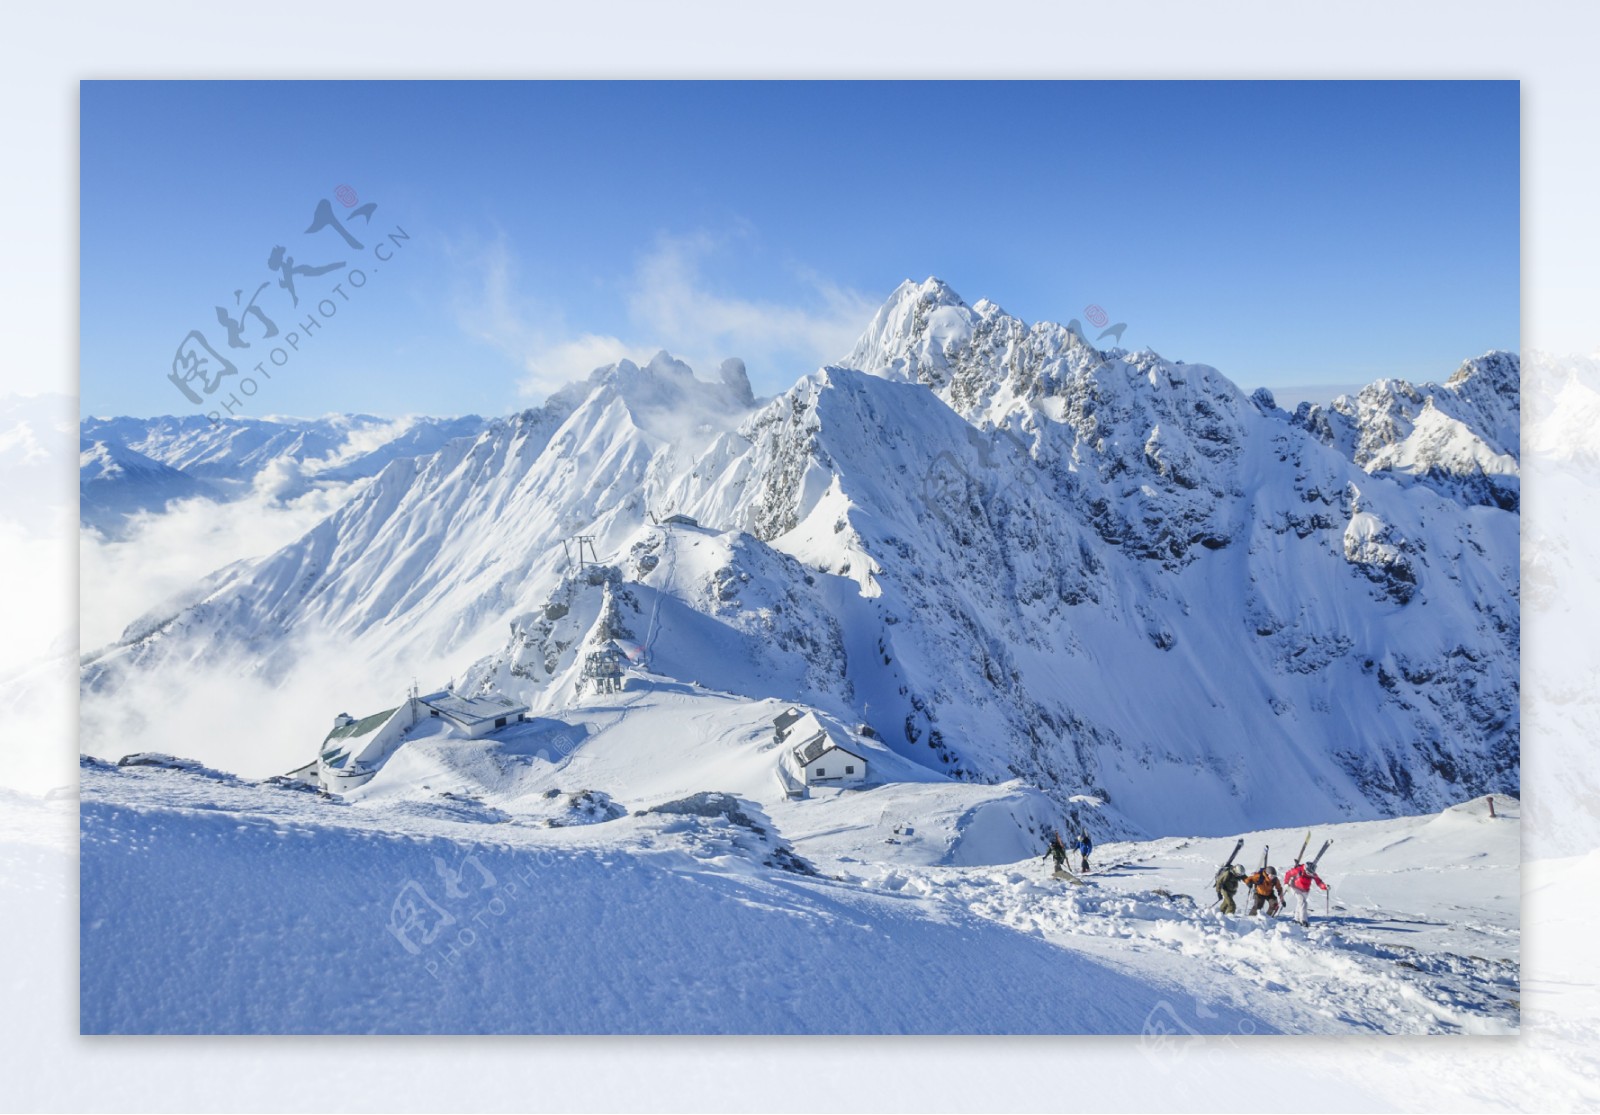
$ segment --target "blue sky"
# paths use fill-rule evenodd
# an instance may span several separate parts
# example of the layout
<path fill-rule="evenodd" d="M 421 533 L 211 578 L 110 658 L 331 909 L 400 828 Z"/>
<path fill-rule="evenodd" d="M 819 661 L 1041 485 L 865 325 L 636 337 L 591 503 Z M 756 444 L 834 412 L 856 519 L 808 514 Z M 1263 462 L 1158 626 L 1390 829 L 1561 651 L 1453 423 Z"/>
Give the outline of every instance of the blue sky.
<path fill-rule="evenodd" d="M 971 302 L 986 296 L 1026 320 L 1069 320 L 1094 303 L 1128 326 L 1122 343 L 1217 366 L 1245 388 L 1446 377 L 1464 357 L 1519 345 L 1519 91 L 1516 83 L 157 83 L 89 82 L 81 87 L 81 390 L 85 413 L 193 413 L 238 396 L 235 414 L 508 413 L 601 363 L 666 347 L 709 377 L 724 356 L 744 357 L 758 393 L 771 393 L 846 351 L 875 308 L 902 279 L 939 275 Z M 239 371 L 208 396 L 205 377 L 188 380 L 198 407 L 169 379 L 177 347 L 193 329 Z M 303 268 L 344 262 L 335 272 L 296 275 L 297 308 L 267 261 L 279 245 Z M 324 198 L 361 250 L 329 227 L 306 233 Z M 216 306 L 240 319 L 246 348 L 229 348 Z M 269 341 L 262 318 L 236 312 L 265 281 L 256 304 L 280 332 Z M 299 328 L 325 298 L 334 309 L 313 331 Z M 292 331 L 302 335 L 280 366 L 268 359 Z"/>

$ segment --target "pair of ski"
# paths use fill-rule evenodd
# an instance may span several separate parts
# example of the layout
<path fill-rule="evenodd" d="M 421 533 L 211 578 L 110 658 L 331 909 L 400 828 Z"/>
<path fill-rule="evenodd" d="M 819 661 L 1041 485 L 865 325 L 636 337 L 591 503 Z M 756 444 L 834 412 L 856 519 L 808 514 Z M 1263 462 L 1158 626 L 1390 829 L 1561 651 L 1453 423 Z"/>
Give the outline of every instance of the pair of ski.
<path fill-rule="evenodd" d="M 1076 885 L 1083 885 L 1085 881 L 1078 875 L 1062 867 L 1054 868 L 1053 877 L 1070 883 Z"/>
<path fill-rule="evenodd" d="M 1317 866 L 1323 856 L 1331 845 L 1331 838 L 1326 840 L 1312 859 L 1306 863 L 1306 867 L 1312 874 L 1316 874 Z M 1304 859 L 1306 848 L 1309 844 L 1311 833 L 1309 828 L 1301 849 L 1295 860 L 1295 866 L 1299 866 Z"/>
<path fill-rule="evenodd" d="M 1233 864 L 1245 841 L 1241 836 L 1237 841 L 1226 861 L 1218 870 L 1219 875 Z M 1315 872 L 1318 863 L 1331 845 L 1332 839 L 1327 839 L 1314 857 L 1306 865 L 1310 871 Z M 1299 853 L 1295 859 L 1294 866 L 1299 866 L 1303 861 L 1312 833 L 1308 830 Z M 1264 846 L 1260 870 L 1266 870 L 1270 846 Z"/>

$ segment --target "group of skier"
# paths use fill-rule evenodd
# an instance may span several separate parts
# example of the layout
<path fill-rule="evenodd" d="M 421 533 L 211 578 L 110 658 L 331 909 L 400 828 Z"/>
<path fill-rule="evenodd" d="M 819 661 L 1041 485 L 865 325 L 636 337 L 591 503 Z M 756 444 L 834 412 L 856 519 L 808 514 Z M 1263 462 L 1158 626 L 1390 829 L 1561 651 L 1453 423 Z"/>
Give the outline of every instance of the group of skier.
<path fill-rule="evenodd" d="M 1284 892 L 1275 867 L 1267 866 L 1247 875 L 1241 866 L 1230 863 L 1220 870 L 1214 882 L 1223 914 L 1237 914 L 1236 893 L 1241 883 L 1249 885 L 1251 900 L 1249 914 L 1256 917 L 1264 907 L 1269 916 L 1276 916 L 1283 904 Z"/>
<path fill-rule="evenodd" d="M 1267 864 L 1264 851 L 1261 868 L 1249 874 L 1232 861 L 1242 843 L 1242 839 L 1213 880 L 1222 914 L 1237 914 L 1235 896 L 1241 883 L 1249 885 L 1251 897 L 1250 916 L 1257 916 L 1265 909 L 1268 916 L 1276 916 L 1283 907 L 1286 893 L 1293 897 L 1295 904 L 1294 917 L 1302 926 L 1309 923 L 1309 897 L 1313 885 L 1326 892 L 1330 889 L 1316 871 L 1316 864 L 1329 845 L 1325 843 L 1317 858 L 1309 862 L 1303 862 L 1304 848 L 1293 866 L 1280 879 L 1276 868 Z"/>
<path fill-rule="evenodd" d="M 1054 859 L 1054 869 L 1058 872 L 1062 872 L 1070 850 L 1058 831 L 1053 831 L 1043 859 Z M 1079 853 L 1079 874 L 1086 873 L 1090 870 L 1089 856 L 1093 846 L 1088 833 L 1083 831 L 1072 848 Z"/>
<path fill-rule="evenodd" d="M 1261 867 L 1248 875 L 1234 860 L 1244 842 L 1241 837 L 1213 881 L 1222 914 L 1232 915 L 1238 912 L 1235 896 L 1241 884 L 1248 885 L 1250 897 L 1249 915 L 1258 916 L 1264 911 L 1268 917 L 1277 916 L 1285 905 L 1286 894 L 1295 901 L 1294 917 L 1302 926 L 1309 923 L 1309 898 L 1313 885 L 1326 892 L 1330 889 L 1316 871 L 1317 862 L 1326 851 L 1331 841 L 1325 843 L 1314 859 L 1304 862 L 1305 844 L 1295 863 L 1280 879 L 1277 869 L 1267 863 L 1267 851 L 1263 852 Z M 1058 831 L 1053 830 L 1043 859 L 1053 860 L 1055 873 L 1067 876 L 1066 863 L 1071 850 L 1079 853 L 1079 874 L 1088 873 L 1092 842 L 1087 832 L 1082 832 L 1075 843 L 1069 846 Z M 1311 837 L 1308 831 L 1306 845 Z"/>

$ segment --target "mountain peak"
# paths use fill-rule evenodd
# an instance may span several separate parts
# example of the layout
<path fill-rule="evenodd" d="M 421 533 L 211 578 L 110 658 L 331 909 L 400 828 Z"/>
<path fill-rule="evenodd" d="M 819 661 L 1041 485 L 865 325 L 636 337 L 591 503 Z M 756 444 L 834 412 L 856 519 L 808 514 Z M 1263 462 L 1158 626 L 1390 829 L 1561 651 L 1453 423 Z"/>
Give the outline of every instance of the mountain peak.
<path fill-rule="evenodd" d="M 659 402 L 663 397 L 673 398 L 683 389 L 692 387 L 696 380 L 690 367 L 662 348 L 643 366 L 626 357 L 594 369 L 586 380 L 573 382 L 551 396 L 552 400 L 562 398 L 573 408 L 598 391 L 607 389 L 624 398 L 639 401 L 653 400 Z"/>
<path fill-rule="evenodd" d="M 1477 357 L 1464 361 L 1445 383 L 1447 387 L 1460 389 L 1471 383 L 1471 389 L 1486 388 L 1495 394 L 1511 400 L 1519 400 L 1520 392 L 1521 366 L 1520 360 L 1516 354 L 1500 350 L 1492 350 Z"/>
<path fill-rule="evenodd" d="M 909 280 L 902 282 L 881 306 L 851 352 L 839 364 L 885 378 L 938 385 L 945 353 L 960 347 L 970 339 L 980 316 L 947 284 L 934 276 L 919 283 Z"/>
<path fill-rule="evenodd" d="M 889 300 L 892 303 L 908 297 L 914 297 L 921 302 L 942 306 L 966 306 L 965 302 L 957 292 L 944 281 L 934 276 L 930 276 L 919 283 L 907 279 L 901 283 Z"/>
<path fill-rule="evenodd" d="M 1142 353 L 1101 352 L 1065 325 L 1023 322 L 934 280 L 901 285 L 845 366 L 821 369 L 752 413 L 746 369 L 731 358 L 700 381 L 668 353 L 596 371 L 571 414 L 556 399 L 511 430 L 497 425 L 470 444 L 456 438 L 418 465 L 392 468 L 299 540 L 270 556 L 232 567 L 134 627 L 121 645 L 85 660 L 84 693 L 99 694 L 236 653 L 255 675 L 274 682 L 306 669 L 299 639 L 335 645 L 363 676 L 402 676 L 514 633 L 486 669 L 519 700 L 553 711 L 570 698 L 588 652 L 626 625 L 649 655 L 649 684 L 670 695 L 709 689 L 782 708 L 805 702 L 875 726 L 906 762 L 977 783 L 1020 777 L 1067 805 L 1092 788 L 1131 824 L 1192 833 L 1268 807 L 1365 816 L 1427 808 L 1471 794 L 1517 787 L 1518 502 L 1513 413 L 1488 386 L 1513 370 L 1492 360 L 1449 387 L 1379 389 L 1295 423 L 1268 417 L 1217 370 Z M 1259 742 L 1291 736 L 1306 761 L 1259 774 Z M 1120 699 L 1119 679 L 1158 675 L 1164 698 L 1146 709 Z M 1203 805 L 1184 813 L 1150 785 L 1198 778 Z M 581 530 L 595 548 L 573 569 L 572 535 Z"/>

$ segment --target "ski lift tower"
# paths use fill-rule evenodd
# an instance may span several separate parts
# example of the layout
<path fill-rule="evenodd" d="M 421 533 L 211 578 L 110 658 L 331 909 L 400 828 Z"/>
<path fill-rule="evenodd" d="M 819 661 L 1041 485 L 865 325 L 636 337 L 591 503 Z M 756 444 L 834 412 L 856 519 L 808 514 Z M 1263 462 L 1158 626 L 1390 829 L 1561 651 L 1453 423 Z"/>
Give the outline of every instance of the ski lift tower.
<path fill-rule="evenodd" d="M 563 539 L 563 545 L 566 556 L 570 565 L 573 559 L 572 543 L 576 545 L 577 553 L 577 563 L 580 574 L 587 564 L 600 564 L 594 542 L 594 535 L 581 534 L 574 536 L 571 540 Z M 585 545 L 588 547 L 589 556 L 587 563 L 584 554 Z"/>
<path fill-rule="evenodd" d="M 582 675 L 585 680 L 592 682 L 596 693 L 615 693 L 621 691 L 626 655 L 613 643 L 586 655 Z"/>

